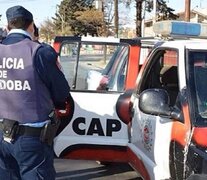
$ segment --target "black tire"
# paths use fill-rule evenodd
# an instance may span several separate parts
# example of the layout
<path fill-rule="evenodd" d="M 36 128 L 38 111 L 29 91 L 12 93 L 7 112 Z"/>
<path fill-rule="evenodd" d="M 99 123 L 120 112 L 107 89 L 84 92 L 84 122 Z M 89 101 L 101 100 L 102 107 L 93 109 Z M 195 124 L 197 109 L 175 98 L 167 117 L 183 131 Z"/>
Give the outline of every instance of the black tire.
<path fill-rule="evenodd" d="M 170 158 L 169 156 L 170 164 L 170 171 L 171 179 L 174 180 L 179 180 L 184 179 L 183 176 L 183 172 L 184 166 L 183 162 L 184 158 L 183 150 L 184 150 L 182 146 L 175 142 L 171 142 L 170 149 Z"/>

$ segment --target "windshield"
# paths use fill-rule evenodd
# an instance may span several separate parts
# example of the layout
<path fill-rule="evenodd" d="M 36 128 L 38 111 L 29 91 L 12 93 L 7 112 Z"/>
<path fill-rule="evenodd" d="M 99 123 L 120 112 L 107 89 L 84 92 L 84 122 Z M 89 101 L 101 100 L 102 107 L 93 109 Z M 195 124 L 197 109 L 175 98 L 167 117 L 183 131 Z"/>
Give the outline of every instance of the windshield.
<path fill-rule="evenodd" d="M 207 125 L 207 51 L 201 51 L 196 50 L 198 51 L 190 51 L 189 54 L 189 80 L 191 95 L 193 101 L 192 106 L 195 112 L 195 123 L 198 125 Z"/>

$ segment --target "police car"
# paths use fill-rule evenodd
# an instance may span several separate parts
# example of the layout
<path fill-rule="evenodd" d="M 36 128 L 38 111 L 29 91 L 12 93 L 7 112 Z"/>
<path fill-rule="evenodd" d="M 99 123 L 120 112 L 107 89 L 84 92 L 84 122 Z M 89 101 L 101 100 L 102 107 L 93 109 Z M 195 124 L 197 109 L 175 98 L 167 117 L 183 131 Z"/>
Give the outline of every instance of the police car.
<path fill-rule="evenodd" d="M 202 24 L 182 22 L 165 21 L 155 24 L 154 32 L 167 38 L 175 37 L 176 40 L 165 42 L 154 50 L 146 62 L 139 74 L 137 80 L 137 86 L 132 97 L 133 107 L 133 117 L 131 123 L 131 137 L 128 146 L 133 152 L 138 159 L 134 165 L 139 171 L 138 162 L 143 164 L 142 171 L 142 176 L 146 179 L 196 179 L 199 177 L 206 180 L 206 150 L 207 145 L 205 138 L 207 124 L 206 123 L 206 100 L 207 96 L 206 92 L 207 84 L 205 78 L 207 71 L 207 50 L 206 46 L 207 42 L 205 39 L 207 34 L 206 24 Z M 186 38 L 185 41 L 180 39 Z"/>
<path fill-rule="evenodd" d="M 164 37 L 164 42 L 152 50 L 143 65 L 138 75 L 132 94 L 132 90 L 127 90 L 122 92 L 110 91 L 100 91 L 74 90 L 70 91 L 74 100 L 70 113 L 70 117 L 66 118 L 62 125 L 58 135 L 55 140 L 54 149 L 57 156 L 62 158 L 83 159 L 97 160 L 102 161 L 127 162 L 136 170 L 137 170 L 143 179 L 187 179 L 206 178 L 206 161 L 207 157 L 206 153 L 207 143 L 206 137 L 207 131 L 207 95 L 206 91 L 207 85 L 206 77 L 207 73 L 207 50 L 206 43 L 207 25 L 203 24 L 192 23 L 173 21 L 156 22 L 154 29 L 157 35 Z"/>

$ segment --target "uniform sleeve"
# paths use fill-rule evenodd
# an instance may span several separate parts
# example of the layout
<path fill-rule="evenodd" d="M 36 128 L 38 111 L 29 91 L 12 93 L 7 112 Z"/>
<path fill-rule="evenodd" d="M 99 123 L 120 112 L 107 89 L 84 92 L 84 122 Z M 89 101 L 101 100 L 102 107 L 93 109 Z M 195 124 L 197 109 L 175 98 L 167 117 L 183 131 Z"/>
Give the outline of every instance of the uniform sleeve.
<path fill-rule="evenodd" d="M 52 99 L 55 106 L 55 108 L 59 108 L 60 109 L 65 108 L 65 102 L 67 98 L 71 98 L 70 92 L 70 88 L 66 79 L 65 78 L 64 74 L 62 72 L 58 67 L 56 63 L 57 59 L 57 54 L 53 48 L 48 45 L 44 45 L 38 49 L 34 58 L 34 65 L 40 77 L 46 85 L 48 88 L 51 94 Z"/>

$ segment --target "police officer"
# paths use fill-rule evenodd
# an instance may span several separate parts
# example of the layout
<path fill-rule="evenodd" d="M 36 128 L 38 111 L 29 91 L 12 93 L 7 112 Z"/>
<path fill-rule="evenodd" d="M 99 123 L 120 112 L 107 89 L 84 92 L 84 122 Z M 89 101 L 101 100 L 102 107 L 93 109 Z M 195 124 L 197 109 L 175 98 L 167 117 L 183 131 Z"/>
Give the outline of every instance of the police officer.
<path fill-rule="evenodd" d="M 26 180 L 38 179 L 51 180 L 55 179 L 55 170 L 53 164 L 53 147 L 46 142 L 42 141 L 45 128 L 51 122 L 48 116 L 54 108 L 61 109 L 65 109 L 65 100 L 71 98 L 69 86 L 63 74 L 59 69 L 56 64 L 57 55 L 52 48 L 32 41 L 32 35 L 34 30 L 33 25 L 33 15 L 28 10 L 21 6 L 15 6 L 10 8 L 6 12 L 9 33 L 0 46 L 0 119 L 0 178 L 7 180 L 21 179 Z"/>
<path fill-rule="evenodd" d="M 7 34 L 7 30 L 5 29 L 0 29 L 0 44 L 4 38 L 5 38 Z"/>

